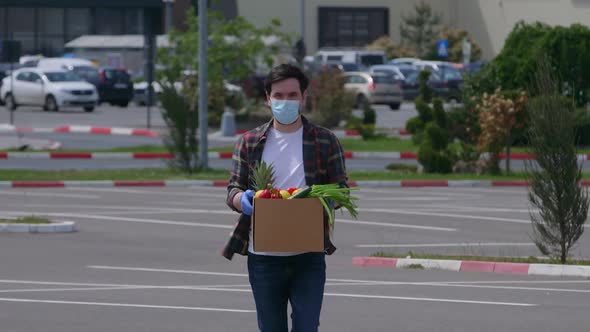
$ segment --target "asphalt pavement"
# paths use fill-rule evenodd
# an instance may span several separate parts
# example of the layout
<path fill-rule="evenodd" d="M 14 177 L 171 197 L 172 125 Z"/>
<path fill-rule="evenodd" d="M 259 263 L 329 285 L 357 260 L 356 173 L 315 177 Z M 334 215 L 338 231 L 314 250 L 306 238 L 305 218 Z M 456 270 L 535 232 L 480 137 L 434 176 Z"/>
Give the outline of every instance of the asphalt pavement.
<path fill-rule="evenodd" d="M 244 257 L 237 256 L 230 263 L 219 255 L 237 216 L 224 205 L 225 189 L 195 187 L 166 189 L 128 188 L 0 189 L 0 216 L 11 216 L 32 214 L 77 222 L 79 232 L 66 234 L 0 234 L 0 320 L 4 332 L 134 331 L 257 331 L 255 309 L 248 281 Z M 358 221 L 337 213 L 334 241 L 339 250 L 327 259 L 328 276 L 320 331 L 449 331 L 457 332 L 492 331 L 529 332 L 586 331 L 590 324 L 588 294 L 590 290 L 590 280 L 582 279 L 439 271 L 430 271 L 359 267 L 352 264 L 352 257 L 383 251 L 525 256 L 539 255 L 529 237 L 530 227 L 525 189 L 439 188 L 405 189 L 361 189 L 357 194 L 361 198 Z M 590 246 L 585 235 L 573 254 L 577 257 L 590 257 Z"/>

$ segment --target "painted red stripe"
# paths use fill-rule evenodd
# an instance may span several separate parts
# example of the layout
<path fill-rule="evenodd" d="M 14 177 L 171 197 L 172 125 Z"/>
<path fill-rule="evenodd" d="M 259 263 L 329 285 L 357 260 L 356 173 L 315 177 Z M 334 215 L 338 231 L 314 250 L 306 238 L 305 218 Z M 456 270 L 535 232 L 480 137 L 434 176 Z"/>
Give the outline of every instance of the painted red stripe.
<path fill-rule="evenodd" d="M 494 272 L 497 273 L 523 274 L 526 275 L 528 274 L 529 266 L 529 264 L 523 263 L 508 263 L 496 262 L 494 268 Z"/>
<path fill-rule="evenodd" d="M 227 180 L 215 180 L 217 181 L 213 181 L 213 186 L 216 187 L 227 187 L 229 183 Z"/>
<path fill-rule="evenodd" d="M 524 187 L 528 186 L 528 182 L 523 180 L 495 180 L 491 182 L 492 187 L 493 186 L 501 186 L 499 187 L 506 186 L 511 186 Z"/>
<path fill-rule="evenodd" d="M 65 187 L 64 183 L 60 181 L 13 181 L 12 183 L 12 187 L 15 188 L 48 188 L 61 187 Z"/>
<path fill-rule="evenodd" d="M 114 181 L 113 184 L 116 187 L 161 187 L 165 186 L 165 181 Z"/>
<path fill-rule="evenodd" d="M 353 152 L 344 152 L 344 158 L 347 159 L 353 159 Z"/>
<path fill-rule="evenodd" d="M 582 187 L 583 186 L 590 186 L 590 180 L 581 180 Z"/>
<path fill-rule="evenodd" d="M 132 135 L 137 136 L 160 137 L 158 136 L 160 135 L 156 132 L 150 130 L 144 129 L 133 129 L 132 131 Z"/>
<path fill-rule="evenodd" d="M 528 160 L 535 159 L 535 158 L 534 154 L 526 153 L 521 153 L 515 152 L 517 153 L 511 153 L 510 155 L 511 159 L 516 160 Z M 505 159 L 506 159 L 506 154 L 502 152 L 501 154 L 500 152 L 500 158 Z"/>
<path fill-rule="evenodd" d="M 397 259 L 395 258 L 373 257 L 353 257 L 353 263 L 354 265 L 363 266 L 372 266 L 391 267 L 395 267 L 397 263 Z"/>
<path fill-rule="evenodd" d="M 8 157 L 8 153 L 4 152 L 0 152 L 0 159 L 7 159 Z"/>
<path fill-rule="evenodd" d="M 489 262 L 469 261 L 461 261 L 460 271 L 471 272 L 493 272 L 494 270 L 495 263 L 493 262 Z"/>
<path fill-rule="evenodd" d="M 231 152 L 219 152 L 219 158 L 222 159 L 232 159 L 233 155 L 233 153 Z"/>
<path fill-rule="evenodd" d="M 93 158 L 91 153 L 83 152 L 51 152 L 49 155 L 51 159 L 89 159 Z"/>
<path fill-rule="evenodd" d="M 587 154 L 586 156 L 586 160 L 590 160 L 590 154 Z"/>
<path fill-rule="evenodd" d="M 64 126 L 62 127 L 58 127 L 53 129 L 54 132 L 68 132 L 70 131 L 70 127 L 68 126 Z"/>
<path fill-rule="evenodd" d="M 31 127 L 23 127 L 21 128 L 16 128 L 16 131 L 19 132 L 24 132 L 28 133 L 33 132 L 33 128 Z"/>
<path fill-rule="evenodd" d="M 410 135 L 410 134 L 407 130 L 403 129 L 400 129 L 399 132 L 400 135 Z"/>
<path fill-rule="evenodd" d="M 237 131 L 236 129 L 236 134 L 243 134 L 247 132 L 249 130 L 243 129 L 238 129 Z"/>
<path fill-rule="evenodd" d="M 99 134 L 110 135 L 111 133 L 111 128 L 99 127 L 93 127 L 91 128 L 90 129 L 90 133 L 95 134 Z"/>
<path fill-rule="evenodd" d="M 133 158 L 136 159 L 172 159 L 173 157 L 172 153 L 166 152 L 148 152 L 144 153 L 133 153 Z"/>
<path fill-rule="evenodd" d="M 414 160 L 417 159 L 417 154 L 413 152 L 400 152 L 400 159 L 410 159 Z"/>
<path fill-rule="evenodd" d="M 448 181 L 444 180 L 403 180 L 401 183 L 402 187 L 448 187 Z"/>
<path fill-rule="evenodd" d="M 351 187 L 357 187 L 358 185 L 356 181 L 347 181 L 347 184 Z"/>
<path fill-rule="evenodd" d="M 345 130 L 345 135 L 348 136 L 359 136 L 360 134 L 358 130 Z"/>

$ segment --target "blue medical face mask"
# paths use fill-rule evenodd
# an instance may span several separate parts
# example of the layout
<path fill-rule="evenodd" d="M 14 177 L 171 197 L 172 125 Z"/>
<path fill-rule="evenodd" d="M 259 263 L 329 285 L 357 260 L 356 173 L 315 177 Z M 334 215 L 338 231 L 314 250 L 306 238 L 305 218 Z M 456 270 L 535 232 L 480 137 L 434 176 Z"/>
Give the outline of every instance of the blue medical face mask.
<path fill-rule="evenodd" d="M 274 118 L 280 123 L 286 125 L 291 124 L 295 122 L 299 116 L 300 100 L 288 100 L 284 99 L 280 100 L 271 98 L 271 108 Z"/>

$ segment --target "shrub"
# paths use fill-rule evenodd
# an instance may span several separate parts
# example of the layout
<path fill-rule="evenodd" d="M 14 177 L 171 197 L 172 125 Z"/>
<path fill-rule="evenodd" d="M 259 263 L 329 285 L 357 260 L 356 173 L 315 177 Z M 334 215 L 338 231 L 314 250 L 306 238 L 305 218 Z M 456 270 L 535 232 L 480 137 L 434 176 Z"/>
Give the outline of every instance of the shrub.
<path fill-rule="evenodd" d="M 310 90 L 310 100 L 312 112 L 312 120 L 319 125 L 329 128 L 337 127 L 342 120 L 347 120 L 351 117 L 354 98 L 352 94 L 344 90 L 344 78 L 338 69 L 329 68 L 322 71 L 313 79 L 312 86 Z"/>
<path fill-rule="evenodd" d="M 418 159 L 420 163 L 424 168 L 424 172 L 429 173 L 451 173 L 453 161 L 447 153 L 447 151 L 436 151 L 428 142 L 424 142 L 420 147 L 418 154 Z"/>

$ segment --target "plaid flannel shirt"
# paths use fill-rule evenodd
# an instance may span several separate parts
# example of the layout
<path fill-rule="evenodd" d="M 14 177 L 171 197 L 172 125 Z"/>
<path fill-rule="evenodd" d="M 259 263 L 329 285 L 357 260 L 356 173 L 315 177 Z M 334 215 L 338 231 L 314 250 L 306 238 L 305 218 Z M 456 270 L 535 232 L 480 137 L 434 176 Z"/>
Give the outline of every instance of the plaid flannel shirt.
<path fill-rule="evenodd" d="M 302 116 L 303 128 L 303 160 L 306 185 L 336 183 L 343 187 L 348 187 L 343 150 L 338 139 L 330 130 L 310 123 L 306 118 Z M 261 160 L 269 129 L 272 125 L 272 120 L 244 134 L 236 144 L 233 156 L 233 168 L 229 182 L 226 203 L 233 211 L 240 212 L 233 205 L 234 195 L 249 189 L 251 171 Z M 245 256 L 248 250 L 250 223 L 250 217 L 245 215 L 241 214 L 228 242 L 221 254 L 230 260 L 235 252 Z M 324 242 L 325 252 L 330 255 L 336 250 L 329 237 L 329 224 L 326 214 L 324 218 L 325 236 Z"/>

